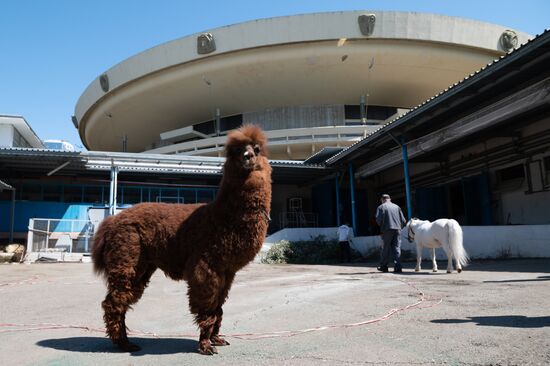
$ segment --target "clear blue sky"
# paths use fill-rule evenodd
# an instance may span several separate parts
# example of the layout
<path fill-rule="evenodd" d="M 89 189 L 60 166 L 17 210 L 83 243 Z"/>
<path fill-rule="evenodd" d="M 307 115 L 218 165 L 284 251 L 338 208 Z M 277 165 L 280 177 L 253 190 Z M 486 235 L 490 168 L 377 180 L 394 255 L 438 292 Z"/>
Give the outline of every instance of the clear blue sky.
<path fill-rule="evenodd" d="M 122 60 L 156 45 L 194 33 L 217 27 L 260 18 L 307 13 L 346 10 L 389 10 L 427 12 L 468 18 L 502 25 L 535 35 L 550 27 L 550 0 L 497 1 L 493 0 L 403 0 L 399 1 L 291 0 L 266 1 L 258 0 L 212 0 L 208 1 L 170 0 L 145 1 L 141 0 L 0 0 L 0 114 L 23 115 L 41 139 L 62 139 L 80 145 L 81 141 L 70 119 L 79 97 L 91 81 L 106 70 Z"/>

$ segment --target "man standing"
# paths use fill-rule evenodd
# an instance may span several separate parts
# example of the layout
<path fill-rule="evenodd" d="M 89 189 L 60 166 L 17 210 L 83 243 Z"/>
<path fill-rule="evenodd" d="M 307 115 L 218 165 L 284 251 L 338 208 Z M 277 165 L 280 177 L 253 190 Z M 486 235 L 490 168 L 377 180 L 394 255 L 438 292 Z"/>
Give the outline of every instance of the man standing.
<path fill-rule="evenodd" d="M 351 254 L 349 241 L 353 238 L 353 229 L 348 226 L 348 222 L 346 222 L 338 228 L 338 232 L 339 248 L 340 249 L 339 254 L 340 263 L 345 262 L 350 262 L 351 258 Z"/>
<path fill-rule="evenodd" d="M 383 246 L 380 265 L 377 269 L 382 272 L 388 272 L 388 265 L 390 258 L 390 252 L 393 257 L 394 267 L 394 273 L 402 273 L 402 266 L 400 260 L 401 248 L 400 250 L 401 242 L 400 233 L 402 228 L 406 225 L 406 220 L 399 206 L 391 202 L 391 197 L 387 194 L 383 194 L 381 197 L 381 205 L 377 208 L 376 221 L 380 227 Z"/>

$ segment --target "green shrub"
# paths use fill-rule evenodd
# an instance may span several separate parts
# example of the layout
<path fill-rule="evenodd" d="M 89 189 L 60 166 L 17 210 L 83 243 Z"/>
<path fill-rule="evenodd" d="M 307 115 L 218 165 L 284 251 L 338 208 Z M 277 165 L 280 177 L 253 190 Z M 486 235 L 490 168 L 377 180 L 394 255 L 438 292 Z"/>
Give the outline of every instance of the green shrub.
<path fill-rule="evenodd" d="M 339 245 L 337 240 L 331 240 L 321 235 L 306 241 L 294 241 L 292 242 L 285 240 L 275 243 L 271 247 L 264 258 L 262 258 L 262 263 L 275 264 L 285 263 L 294 264 L 329 264 L 338 263 L 340 250 Z M 352 248 L 351 251 L 351 260 L 355 261 L 361 258 L 360 254 Z"/>

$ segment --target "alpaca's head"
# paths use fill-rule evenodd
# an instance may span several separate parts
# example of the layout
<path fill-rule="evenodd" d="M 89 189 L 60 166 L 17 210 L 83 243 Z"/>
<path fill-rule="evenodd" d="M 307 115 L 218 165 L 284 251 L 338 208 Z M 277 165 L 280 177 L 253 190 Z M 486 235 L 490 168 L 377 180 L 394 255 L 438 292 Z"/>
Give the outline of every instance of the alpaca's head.
<path fill-rule="evenodd" d="M 267 139 L 264 133 L 258 126 L 247 124 L 231 132 L 228 136 L 225 149 L 228 162 L 231 166 L 244 172 L 248 172 L 260 170 L 270 170 L 267 155 Z"/>

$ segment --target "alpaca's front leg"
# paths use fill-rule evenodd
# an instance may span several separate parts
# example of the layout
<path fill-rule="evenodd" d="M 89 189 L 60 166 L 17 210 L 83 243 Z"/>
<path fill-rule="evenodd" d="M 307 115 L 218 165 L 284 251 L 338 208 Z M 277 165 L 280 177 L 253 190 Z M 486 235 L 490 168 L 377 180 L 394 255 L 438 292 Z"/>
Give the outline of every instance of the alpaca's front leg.
<path fill-rule="evenodd" d="M 198 350 L 201 354 L 206 355 L 210 355 L 217 354 L 218 352 L 215 346 L 211 343 L 210 339 L 212 335 L 214 326 L 216 321 L 216 317 L 214 313 L 208 312 L 198 312 L 200 313 L 196 316 L 196 320 L 200 329 L 199 344 Z"/>
<path fill-rule="evenodd" d="M 210 340 L 214 346 L 226 346 L 230 344 L 227 341 L 219 335 L 220 330 L 223 317 L 223 311 L 222 306 L 225 302 L 234 279 L 235 273 L 227 272 L 224 277 L 220 277 L 220 281 L 223 285 L 220 291 L 218 296 L 218 300 L 219 306 L 216 311 L 216 320 Z"/>
<path fill-rule="evenodd" d="M 219 276 L 215 271 L 211 270 L 205 262 L 199 262 L 196 266 L 188 281 L 188 293 L 190 309 L 195 316 L 195 321 L 200 330 L 199 343 L 198 352 L 204 355 L 212 355 L 218 353 L 216 347 L 211 343 L 211 339 L 217 319 L 216 310 L 219 306 L 218 301 L 218 296 L 221 282 Z"/>
<path fill-rule="evenodd" d="M 217 346 L 225 346 L 230 345 L 230 343 L 220 336 L 219 333 L 221 327 L 221 323 L 223 318 L 223 311 L 221 306 L 217 309 L 216 314 L 216 321 L 214 325 L 210 339 L 212 345 Z"/>
<path fill-rule="evenodd" d="M 421 270 L 422 254 L 422 246 L 418 244 L 416 246 L 417 259 L 417 263 L 416 266 L 415 271 L 418 272 Z"/>
<path fill-rule="evenodd" d="M 437 272 L 438 270 L 436 259 L 436 253 L 435 248 L 432 248 L 431 250 L 432 264 L 433 272 Z"/>

